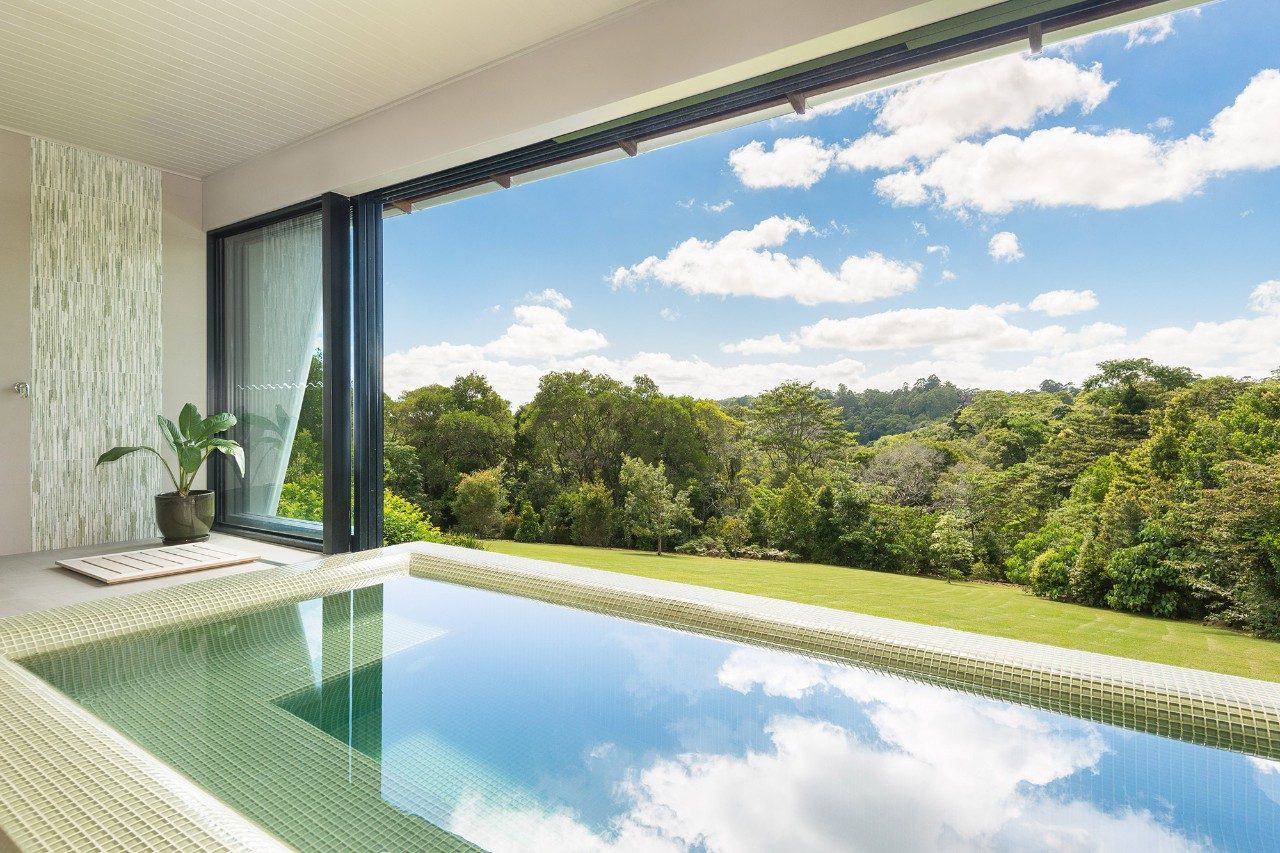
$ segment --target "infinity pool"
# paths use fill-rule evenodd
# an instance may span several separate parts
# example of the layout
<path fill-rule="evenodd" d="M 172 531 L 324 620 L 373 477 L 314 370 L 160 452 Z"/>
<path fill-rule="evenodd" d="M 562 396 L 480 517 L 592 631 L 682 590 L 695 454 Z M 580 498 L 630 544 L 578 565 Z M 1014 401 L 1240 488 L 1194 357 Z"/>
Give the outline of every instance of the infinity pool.
<path fill-rule="evenodd" d="M 146 634 L 25 659 L 22 663 L 123 733 L 289 843 L 303 850 L 449 849 L 658 851 L 963 850 L 1274 850 L 1280 835 L 1280 763 L 1102 725 L 876 672 L 449 583 L 406 576 L 367 588 L 177 630 Z"/>

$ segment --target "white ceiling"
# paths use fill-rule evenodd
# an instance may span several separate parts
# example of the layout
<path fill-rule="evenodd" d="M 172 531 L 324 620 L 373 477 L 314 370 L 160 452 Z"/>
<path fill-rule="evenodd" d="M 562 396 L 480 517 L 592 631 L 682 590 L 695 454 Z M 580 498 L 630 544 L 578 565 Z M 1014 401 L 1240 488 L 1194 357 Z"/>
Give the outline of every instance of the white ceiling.
<path fill-rule="evenodd" d="M 217 0 L 0 0 L 0 125 L 110 153 L 199 178 L 261 153 L 275 149 L 648 2 L 642 0 Z"/>

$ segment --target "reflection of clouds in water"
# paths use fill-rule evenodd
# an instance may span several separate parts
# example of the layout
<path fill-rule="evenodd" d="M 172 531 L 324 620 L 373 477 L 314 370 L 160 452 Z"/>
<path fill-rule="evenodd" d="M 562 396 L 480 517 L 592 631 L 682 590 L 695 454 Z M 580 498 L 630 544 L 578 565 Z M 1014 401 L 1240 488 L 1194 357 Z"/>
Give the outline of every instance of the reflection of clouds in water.
<path fill-rule="evenodd" d="M 700 845 L 711 851 L 960 850 L 1192 850 L 1199 845 L 1174 833 L 1146 812 L 1106 813 L 1087 801 L 1059 802 L 1033 790 L 1096 765 L 1106 748 L 1094 728 L 1085 723 L 1059 725 L 1027 709 L 860 670 L 827 665 L 766 650 L 743 648 L 732 653 L 719 670 L 720 684 L 735 691 L 798 699 L 817 690 L 834 690 L 861 704 L 881 742 L 876 744 L 830 722 L 778 714 L 766 725 L 769 747 L 740 756 L 692 753 L 658 761 L 631 776 L 623 786 L 631 801 L 629 810 L 614 820 L 607 838 L 593 832 L 566 811 L 510 811 L 489 805 L 478 797 L 466 798 L 452 814 L 448 828 L 492 850 L 529 849 L 640 851 L 680 849 Z"/>
<path fill-rule="evenodd" d="M 1254 770 L 1255 780 L 1259 789 L 1270 799 L 1276 803 L 1280 803 L 1280 762 L 1252 756 L 1247 758 Z"/>

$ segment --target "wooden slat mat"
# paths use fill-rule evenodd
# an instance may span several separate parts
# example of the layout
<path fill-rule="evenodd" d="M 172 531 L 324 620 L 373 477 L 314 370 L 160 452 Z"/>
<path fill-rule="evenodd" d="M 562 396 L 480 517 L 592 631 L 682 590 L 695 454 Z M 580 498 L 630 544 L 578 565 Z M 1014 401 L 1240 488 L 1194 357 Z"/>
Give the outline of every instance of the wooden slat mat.
<path fill-rule="evenodd" d="M 252 562 L 259 559 L 259 555 L 243 553 L 208 543 L 194 543 L 57 561 L 57 565 L 111 584 Z"/>

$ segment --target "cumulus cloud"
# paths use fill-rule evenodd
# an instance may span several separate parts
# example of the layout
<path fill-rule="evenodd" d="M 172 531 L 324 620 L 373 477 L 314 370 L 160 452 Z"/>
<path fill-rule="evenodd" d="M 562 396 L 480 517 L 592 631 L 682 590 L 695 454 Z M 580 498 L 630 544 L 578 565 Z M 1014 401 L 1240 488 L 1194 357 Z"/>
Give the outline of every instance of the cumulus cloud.
<path fill-rule="evenodd" d="M 754 189 L 785 187 L 810 187 L 824 176 L 832 162 L 835 152 L 820 140 L 810 136 L 777 139 L 768 150 L 762 142 L 753 141 L 730 152 L 729 163 L 735 174 L 746 187 Z"/>
<path fill-rule="evenodd" d="M 1015 233 L 1007 231 L 1001 231 L 992 236 L 988 244 L 988 253 L 993 259 L 1003 262 L 1013 262 L 1021 259 L 1025 256 L 1021 249 L 1019 239 Z"/>
<path fill-rule="evenodd" d="M 933 158 L 964 138 L 1002 130 L 1029 128 L 1042 117 L 1062 113 L 1074 105 L 1087 114 L 1104 101 L 1115 84 L 1103 79 L 1100 64 L 1083 68 L 1064 58 L 1017 55 L 968 66 L 898 87 L 886 95 L 875 120 L 878 130 L 858 138 L 838 153 L 835 162 L 844 167 L 861 170 L 898 168 L 911 161 Z"/>
<path fill-rule="evenodd" d="M 949 208 L 1000 214 L 1024 204 L 1043 207 L 1088 206 L 1103 209 L 1122 209 L 1181 199 L 1200 190 L 1211 177 L 1238 171 L 1269 169 L 1280 165 L 1280 71 L 1268 68 L 1254 76 L 1231 105 L 1216 114 L 1205 131 L 1166 143 L 1150 135 L 1121 129 L 1099 134 L 1068 127 L 1042 128 L 1023 137 L 1004 133 L 983 142 L 959 141 L 924 165 L 885 175 L 876 181 L 877 192 L 896 205 L 916 205 L 933 202 Z"/>
<path fill-rule="evenodd" d="M 1093 374 L 1099 361 L 1147 356 L 1158 362 L 1184 365 L 1204 375 L 1265 376 L 1280 366 L 1280 284 L 1268 281 L 1255 288 L 1249 302 L 1256 316 L 1184 326 L 1163 326 L 1136 334 L 1119 325 L 1098 321 L 1071 329 L 1061 324 L 1039 325 L 1015 322 L 1020 306 L 1010 304 L 900 309 L 847 318 L 825 318 L 787 335 L 776 334 L 733 344 L 733 352 L 750 352 L 753 348 L 784 344 L 806 350 L 837 349 L 851 354 L 890 351 L 902 352 L 889 367 L 863 372 L 858 387 L 889 389 L 924 375 L 942 375 L 961 386 L 1013 390 L 1035 387 L 1044 378 L 1078 382 Z M 1097 295 L 1084 290 L 1041 293 L 1029 307 L 1043 313 L 1089 310 Z M 924 351 L 923 357 L 905 357 L 913 351 Z"/>
<path fill-rule="evenodd" d="M 1249 301 L 1249 307 L 1256 312 L 1272 315 L 1280 315 L 1280 280 L 1269 280 L 1260 284 L 1252 291 Z"/>
<path fill-rule="evenodd" d="M 563 311 L 572 308 L 572 303 L 570 299 L 559 291 L 553 288 L 547 288 L 540 292 L 526 294 L 525 299 L 528 302 L 532 302 L 544 304 Z"/>
<path fill-rule="evenodd" d="M 1041 293 L 1031 300 L 1028 307 L 1033 311 L 1041 312 L 1053 317 L 1066 316 L 1089 311 L 1098 307 L 1099 303 L 1093 290 L 1076 290 L 1064 289 Z"/>
<path fill-rule="evenodd" d="M 791 354 L 799 352 L 801 348 L 800 344 L 794 340 L 788 341 L 783 340 L 778 333 L 755 339 L 746 339 L 736 343 L 721 345 L 722 352 L 742 355 Z"/>
<path fill-rule="evenodd" d="M 1118 31 L 1126 36 L 1126 49 L 1162 42 L 1174 34 L 1174 14 L 1165 14 L 1118 28 Z"/>
<path fill-rule="evenodd" d="M 502 358 L 535 359 L 576 354 L 600 349 L 607 346 L 607 341 L 603 334 L 593 329 L 576 329 L 569 326 L 563 311 L 545 305 L 522 305 L 514 307 L 516 322 L 509 326 L 504 334 L 482 348 L 485 354 Z"/>
<path fill-rule="evenodd" d="M 920 274 L 920 265 L 889 259 L 876 252 L 846 257 L 837 270 L 831 270 L 809 255 L 796 258 L 772 250 L 785 244 L 793 235 L 814 233 L 814 227 L 805 219 L 773 216 L 747 230 L 734 230 L 715 242 L 691 238 L 671 249 L 664 257 L 651 256 L 634 265 L 615 269 L 612 274 L 613 287 L 630 286 L 642 281 L 653 281 L 697 295 L 750 296 L 773 299 L 788 298 L 805 305 L 833 302 L 861 303 L 914 290 Z"/>
<path fill-rule="evenodd" d="M 639 374 L 649 376 L 666 392 L 716 399 L 753 394 L 784 381 L 812 382 L 826 388 L 857 381 L 866 371 L 864 363 L 847 357 L 811 365 L 778 361 L 720 365 L 695 356 L 681 358 L 670 354 L 643 351 L 614 359 L 599 354 L 547 359 L 534 362 L 494 357 L 483 347 L 447 344 L 420 346 L 387 355 L 384 360 L 384 381 L 387 392 L 395 397 L 407 390 L 434 383 L 447 384 L 457 376 L 474 371 L 486 376 L 497 392 L 517 406 L 529 401 L 536 394 L 540 377 L 550 371 L 593 371 L 627 382 Z"/>

